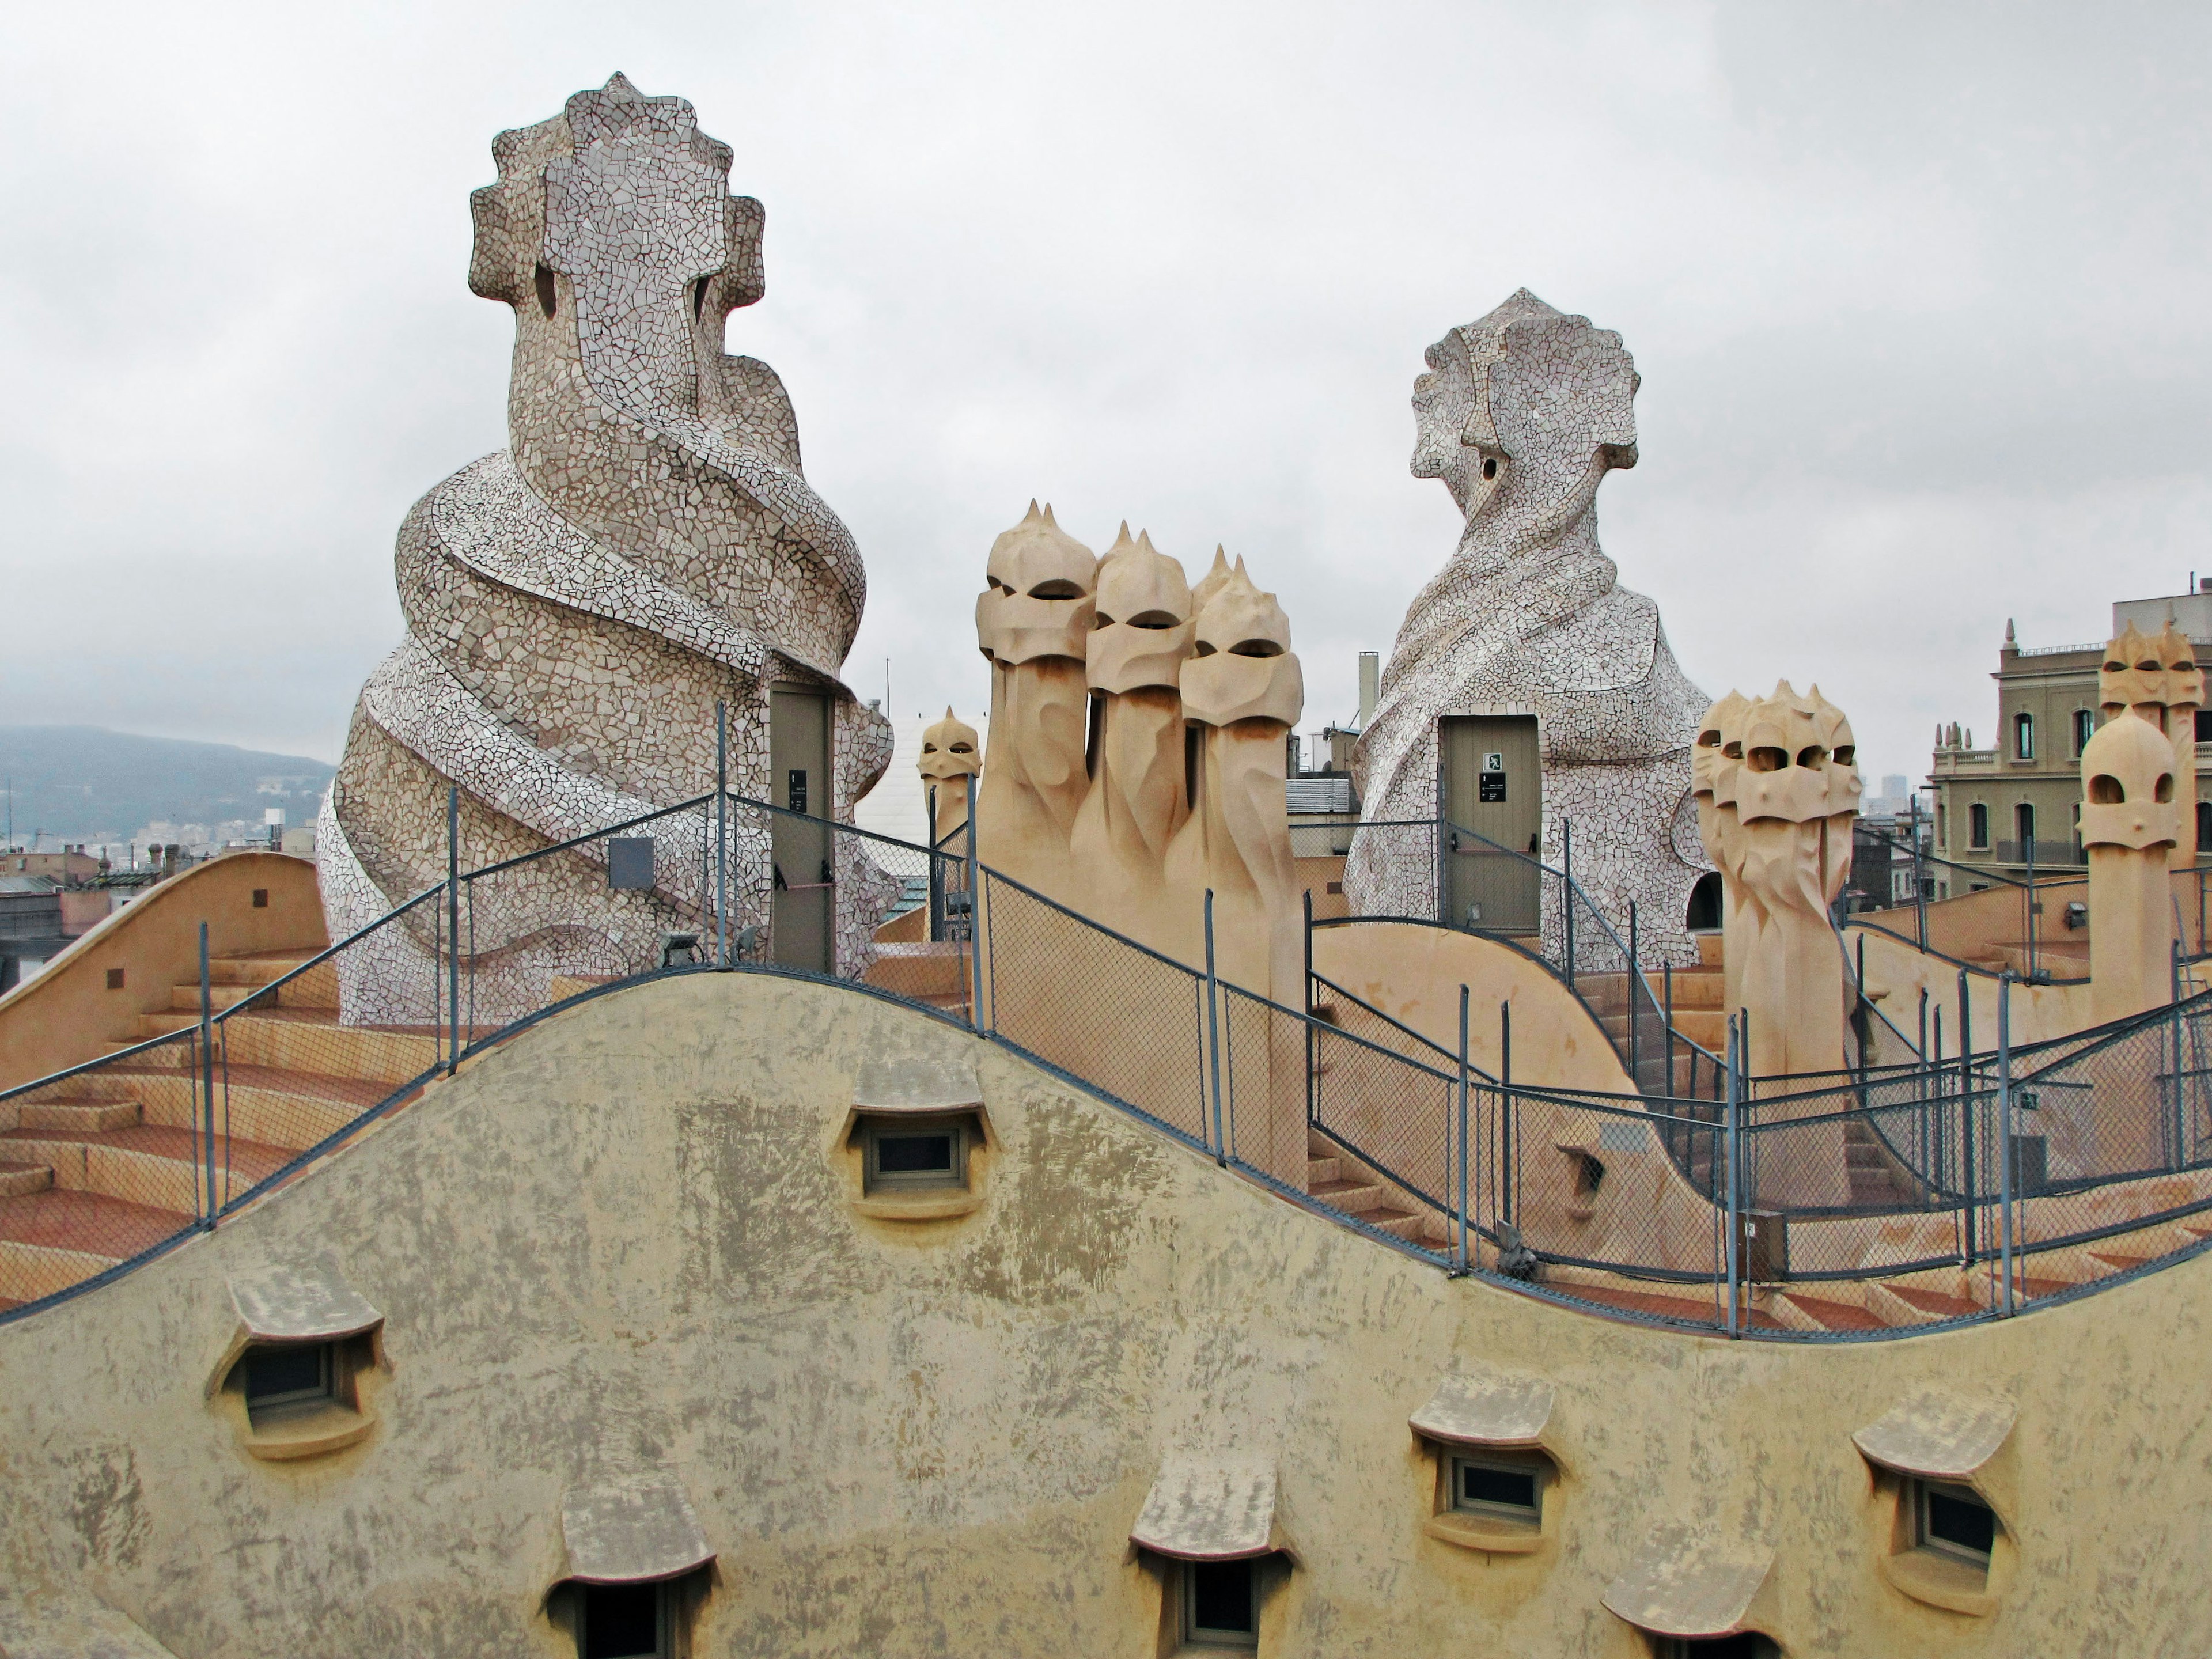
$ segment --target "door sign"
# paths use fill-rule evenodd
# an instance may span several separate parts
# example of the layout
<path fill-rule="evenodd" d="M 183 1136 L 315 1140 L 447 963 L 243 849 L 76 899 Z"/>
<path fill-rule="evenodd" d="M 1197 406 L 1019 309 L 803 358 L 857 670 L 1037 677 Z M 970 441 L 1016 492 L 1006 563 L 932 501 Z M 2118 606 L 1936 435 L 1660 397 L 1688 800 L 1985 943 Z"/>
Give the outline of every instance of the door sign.
<path fill-rule="evenodd" d="M 1506 778 L 1503 753 L 1499 751 L 1486 751 L 1483 755 L 1478 779 L 1478 799 L 1480 803 L 1502 803 L 1507 800 Z"/>

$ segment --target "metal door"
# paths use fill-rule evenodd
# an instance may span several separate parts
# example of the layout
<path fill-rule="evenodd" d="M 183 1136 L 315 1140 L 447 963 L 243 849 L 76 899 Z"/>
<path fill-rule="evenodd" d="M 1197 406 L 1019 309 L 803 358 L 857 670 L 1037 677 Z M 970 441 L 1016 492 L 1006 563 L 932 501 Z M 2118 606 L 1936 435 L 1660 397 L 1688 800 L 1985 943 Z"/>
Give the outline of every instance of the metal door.
<path fill-rule="evenodd" d="M 1539 874 L 1535 857 L 1542 825 L 1540 759 L 1534 715 L 1450 717 L 1441 720 L 1439 732 L 1445 816 L 1454 828 L 1474 835 L 1446 834 L 1447 921 L 1451 925 L 1510 933 L 1535 933 L 1540 926 Z"/>
<path fill-rule="evenodd" d="M 775 868 L 770 945 L 773 961 L 828 974 L 833 970 L 835 893 L 831 833 L 825 824 L 780 814 L 774 815 L 772 849 Z M 771 688 L 769 751 L 772 804 L 818 818 L 831 817 L 830 708 L 825 696 L 807 687 L 778 685 Z"/>

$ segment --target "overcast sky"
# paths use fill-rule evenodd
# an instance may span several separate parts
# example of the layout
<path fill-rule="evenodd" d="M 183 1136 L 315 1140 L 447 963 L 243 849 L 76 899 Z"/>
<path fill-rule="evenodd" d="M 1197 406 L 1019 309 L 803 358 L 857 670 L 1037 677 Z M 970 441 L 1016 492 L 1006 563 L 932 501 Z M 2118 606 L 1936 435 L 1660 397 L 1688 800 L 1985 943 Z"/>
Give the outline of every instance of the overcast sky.
<path fill-rule="evenodd" d="M 872 591 L 847 678 L 902 715 L 985 698 L 970 613 L 989 543 L 1037 495 L 1100 551 L 1125 516 L 1197 574 L 1222 542 L 1289 612 L 1310 688 L 1304 730 L 1353 714 L 1356 653 L 1389 647 L 1409 598 L 1452 551 L 1459 524 L 1441 485 L 1409 477 L 1410 386 L 1425 344 L 1522 287 L 1622 334 L 1640 369 L 1641 463 L 1601 493 L 1602 540 L 1626 585 L 1655 596 L 1683 667 L 1708 693 L 1814 679 L 1854 719 L 1866 773 L 1922 772 L 1938 719 L 1994 728 L 1994 654 L 2008 616 L 2027 645 L 2101 639 L 2113 599 L 2176 592 L 2212 558 L 2206 447 L 2212 9 L 2200 6 L 1255 4 L 698 6 L 404 4 L 8 9 L 0 258 L 0 723 L 74 720 L 335 758 L 360 681 L 398 635 L 392 539 L 410 501 L 503 441 L 510 313 L 467 293 L 468 190 L 494 178 L 489 142 L 622 69 L 647 94 L 681 94 L 735 153 L 732 186 L 766 203 L 768 298 L 731 318 L 728 347 L 775 365 L 795 401 L 809 478 L 857 536 Z"/>

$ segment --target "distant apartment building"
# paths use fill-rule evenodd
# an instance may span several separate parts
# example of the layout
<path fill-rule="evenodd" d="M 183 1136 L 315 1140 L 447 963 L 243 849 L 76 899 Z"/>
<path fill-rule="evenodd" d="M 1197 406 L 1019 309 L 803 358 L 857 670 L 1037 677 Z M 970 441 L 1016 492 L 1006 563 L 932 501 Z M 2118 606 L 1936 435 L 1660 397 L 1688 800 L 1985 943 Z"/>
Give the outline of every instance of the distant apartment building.
<path fill-rule="evenodd" d="M 92 855 L 81 845 L 49 852 L 35 852 L 15 848 L 0 854 L 0 875 L 46 878 L 63 885 L 72 886 L 86 884 L 102 872 L 102 860 Z"/>
<path fill-rule="evenodd" d="M 2212 652 L 2212 578 L 2197 592 L 2115 602 L 2108 638 L 2079 644 L 2021 648 L 2008 620 L 1996 673 L 1999 700 L 1994 743 L 1978 747 L 1972 729 L 1954 722 L 1939 729 L 1929 780 L 1935 793 L 1934 853 L 1960 868 L 1936 867 L 1932 896 L 1947 896 L 1990 884 L 1973 878 L 1978 869 L 2018 880 L 2032 864 L 2039 871 L 2083 866 L 2078 829 L 2081 792 L 2080 755 L 2099 723 L 2099 671 L 2106 643 L 2130 623 L 2144 633 L 2156 634 L 2169 619 L 2203 651 Z M 2198 745 L 2197 821 L 2199 847 L 2212 845 L 2212 714 L 2198 712 L 2195 736 Z"/>

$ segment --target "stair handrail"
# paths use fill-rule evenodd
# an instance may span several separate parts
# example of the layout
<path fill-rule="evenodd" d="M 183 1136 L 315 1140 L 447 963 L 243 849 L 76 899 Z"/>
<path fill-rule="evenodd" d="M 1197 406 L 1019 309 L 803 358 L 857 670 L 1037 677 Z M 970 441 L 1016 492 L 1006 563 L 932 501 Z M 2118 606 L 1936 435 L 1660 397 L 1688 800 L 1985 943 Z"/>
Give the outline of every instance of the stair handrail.
<path fill-rule="evenodd" d="M 1622 941 L 1617 931 L 1570 872 L 1547 865 L 1540 858 L 1506 846 L 1444 817 L 1437 822 L 1454 836 L 1463 835 L 1494 850 L 1533 865 L 1539 872 L 1559 878 L 1563 892 L 1580 900 L 1584 908 L 1594 918 L 1627 967 L 1649 1006 L 1659 1014 L 1661 1025 L 1674 1037 L 1718 1068 L 1722 1063 L 1719 1057 L 1673 1025 L 1652 988 L 1640 962 Z M 1589 1003 L 1560 969 L 1554 968 L 1588 1009 Z M 1632 1000 L 1631 1018 L 1635 1018 Z M 1548 964 L 1549 959 L 1535 953 Z M 1486 930 L 1469 929 L 1481 933 Z"/>

